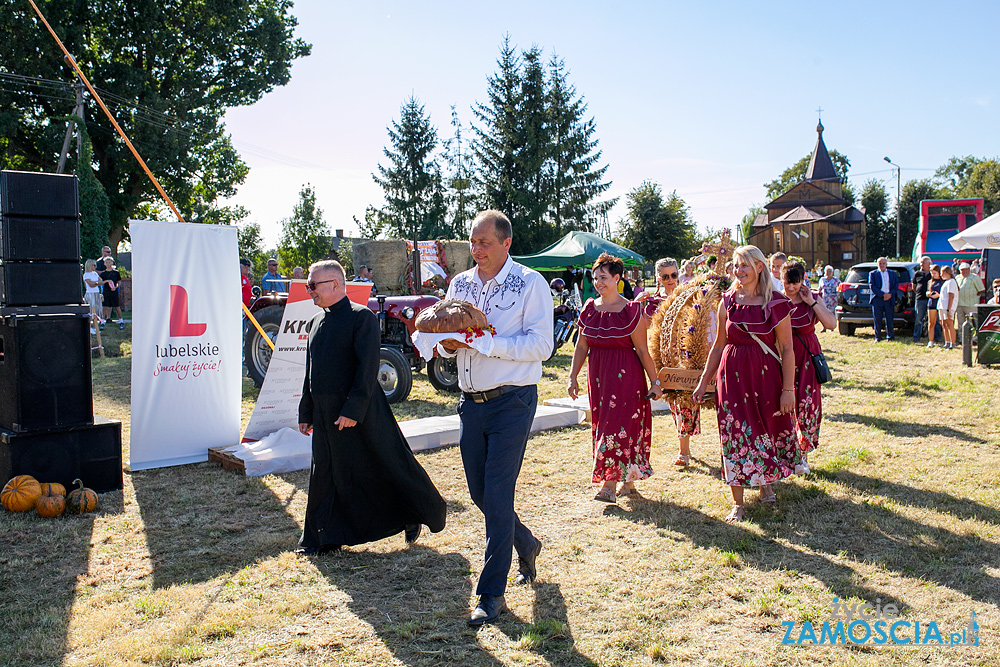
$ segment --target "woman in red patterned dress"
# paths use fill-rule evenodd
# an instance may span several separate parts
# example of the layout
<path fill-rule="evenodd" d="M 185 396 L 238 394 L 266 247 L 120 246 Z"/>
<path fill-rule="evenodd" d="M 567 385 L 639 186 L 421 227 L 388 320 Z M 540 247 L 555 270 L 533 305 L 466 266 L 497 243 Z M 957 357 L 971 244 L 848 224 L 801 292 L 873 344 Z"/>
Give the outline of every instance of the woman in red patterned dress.
<path fill-rule="evenodd" d="M 818 322 L 831 331 L 836 327 L 836 315 L 827 309 L 819 292 L 812 292 L 803 282 L 805 268 L 798 262 L 788 262 L 782 266 L 781 274 L 785 294 L 792 303 L 791 321 L 796 370 L 795 389 L 799 447 L 803 453 L 803 457 L 819 445 L 819 432 L 822 414 L 820 385 L 817 380 L 812 355 L 821 353 L 822 349 L 814 326 Z"/>
<path fill-rule="evenodd" d="M 770 485 L 793 474 L 809 472 L 798 446 L 795 417 L 795 367 L 790 318 L 792 305 L 788 298 L 774 291 L 764 255 L 755 246 L 741 246 L 734 251 L 734 267 L 737 283 L 723 297 L 718 310 L 718 333 L 700 381 L 692 396 L 696 403 L 703 399 L 710 377 L 717 373 L 716 405 L 722 452 L 722 474 L 732 493 L 734 506 L 725 521 L 736 522 L 744 519 L 744 487 L 760 487 L 762 502 L 776 502 L 776 497 Z"/>
<path fill-rule="evenodd" d="M 643 318 L 647 327 L 660 304 L 668 298 L 678 286 L 679 271 L 676 259 L 667 257 L 659 259 L 654 266 L 657 282 L 657 289 L 655 293 L 636 299 L 643 303 Z M 675 402 L 670 402 L 670 411 L 677 431 L 679 443 L 679 453 L 674 462 L 674 466 L 686 467 L 690 460 L 690 436 L 700 434 L 700 409 L 697 405 L 692 408 L 682 406 Z M 654 346 L 660 342 L 654 341 Z"/>
<path fill-rule="evenodd" d="M 653 472 L 649 462 L 651 445 L 651 411 L 648 394 L 657 399 L 663 394 L 646 344 L 646 326 L 641 314 L 642 304 L 626 300 L 616 290 L 623 271 L 623 262 L 619 259 L 604 252 L 593 265 L 594 286 L 599 296 L 586 302 L 579 317 L 581 335 L 575 349 L 568 388 L 568 395 L 575 399 L 579 394 L 577 377 L 584 363 L 588 359 L 588 389 L 591 411 L 594 460 L 593 482 L 603 484 L 594 500 L 616 503 L 616 484 L 622 482 L 618 495 L 626 496 L 637 492 L 633 482 L 652 476 Z M 646 375 L 654 387 L 650 395 Z"/>

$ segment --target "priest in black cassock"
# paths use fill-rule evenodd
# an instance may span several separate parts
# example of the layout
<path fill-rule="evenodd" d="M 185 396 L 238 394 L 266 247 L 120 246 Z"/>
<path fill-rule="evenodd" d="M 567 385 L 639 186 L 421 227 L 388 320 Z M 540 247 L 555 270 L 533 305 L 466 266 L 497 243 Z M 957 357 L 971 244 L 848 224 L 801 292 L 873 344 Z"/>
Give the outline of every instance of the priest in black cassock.
<path fill-rule="evenodd" d="M 324 310 L 313 318 L 309 331 L 305 381 L 299 408 L 299 430 L 305 434 L 312 432 L 312 463 L 304 528 L 297 552 L 309 555 L 337 550 L 343 545 L 352 545 L 375 541 L 404 531 L 407 544 L 417 540 L 423 523 L 436 533 L 445 527 L 446 503 L 412 453 L 377 382 L 380 344 L 379 322 L 372 311 L 348 300 L 344 270 L 337 261 L 323 261 L 312 264 L 306 287 L 314 302 Z"/>

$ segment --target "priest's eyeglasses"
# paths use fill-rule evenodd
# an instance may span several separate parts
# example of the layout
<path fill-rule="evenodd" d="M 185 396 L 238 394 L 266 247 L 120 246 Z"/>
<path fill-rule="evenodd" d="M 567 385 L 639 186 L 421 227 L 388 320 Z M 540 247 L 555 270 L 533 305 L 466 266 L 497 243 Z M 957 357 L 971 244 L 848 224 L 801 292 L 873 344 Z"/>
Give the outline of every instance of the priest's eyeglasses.
<path fill-rule="evenodd" d="M 306 282 L 305 287 L 310 291 L 315 291 L 317 286 L 326 283 L 333 282 L 337 279 L 329 279 L 331 280 L 317 281 L 310 281 Z"/>

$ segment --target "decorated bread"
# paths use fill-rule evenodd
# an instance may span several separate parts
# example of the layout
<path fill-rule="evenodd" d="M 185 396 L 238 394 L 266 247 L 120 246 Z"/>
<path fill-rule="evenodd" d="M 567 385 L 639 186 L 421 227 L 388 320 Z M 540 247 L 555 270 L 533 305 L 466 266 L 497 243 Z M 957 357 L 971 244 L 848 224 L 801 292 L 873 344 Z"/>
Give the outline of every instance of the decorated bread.
<path fill-rule="evenodd" d="M 423 310 L 416 319 L 415 324 L 417 331 L 428 333 L 441 333 L 464 332 L 468 330 L 483 330 L 489 327 L 485 316 L 474 304 L 458 299 L 446 299 L 437 303 L 432 307 Z"/>

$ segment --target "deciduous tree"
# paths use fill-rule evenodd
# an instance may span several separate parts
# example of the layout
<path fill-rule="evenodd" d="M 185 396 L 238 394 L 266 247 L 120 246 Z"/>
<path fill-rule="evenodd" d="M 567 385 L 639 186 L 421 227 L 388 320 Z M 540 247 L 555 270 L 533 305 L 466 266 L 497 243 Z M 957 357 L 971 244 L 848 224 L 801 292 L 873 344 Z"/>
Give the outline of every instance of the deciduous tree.
<path fill-rule="evenodd" d="M 327 224 L 324 220 L 322 210 L 317 206 L 315 189 L 311 185 L 305 184 L 299 194 L 299 201 L 294 207 L 292 216 L 282 221 L 282 234 L 278 249 L 278 259 L 282 270 L 289 272 L 293 266 L 308 267 L 312 262 L 324 259 L 332 252 L 331 233 Z"/>
<path fill-rule="evenodd" d="M 696 228 L 685 202 L 673 192 L 664 200 L 660 186 L 652 181 L 645 181 L 626 195 L 628 210 L 627 217 L 619 223 L 618 243 L 640 254 L 649 262 L 664 257 L 684 258 L 693 255 L 698 245 L 696 239 Z"/>
<path fill-rule="evenodd" d="M 895 255 L 896 240 L 895 233 L 895 217 L 889 218 L 889 198 L 884 182 L 873 178 L 864 183 L 861 193 L 861 206 L 865 209 L 866 223 L 866 261 L 873 261 L 881 256 L 891 257 Z M 901 241 L 901 252 L 903 247 Z"/>

